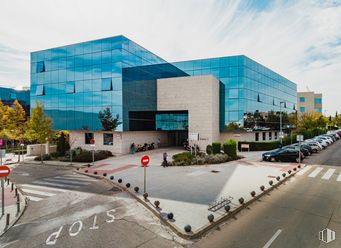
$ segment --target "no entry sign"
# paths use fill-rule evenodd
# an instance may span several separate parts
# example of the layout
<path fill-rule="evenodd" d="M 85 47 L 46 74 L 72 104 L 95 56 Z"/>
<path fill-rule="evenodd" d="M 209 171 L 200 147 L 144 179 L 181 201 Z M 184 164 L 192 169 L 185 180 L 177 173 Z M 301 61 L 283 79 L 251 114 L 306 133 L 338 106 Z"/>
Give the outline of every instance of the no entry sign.
<path fill-rule="evenodd" d="M 0 166 L 0 177 L 7 177 L 10 173 L 10 168 L 6 166 Z"/>
<path fill-rule="evenodd" d="M 149 164 L 150 160 L 149 156 L 146 155 L 141 158 L 141 163 L 143 167 L 145 167 Z"/>

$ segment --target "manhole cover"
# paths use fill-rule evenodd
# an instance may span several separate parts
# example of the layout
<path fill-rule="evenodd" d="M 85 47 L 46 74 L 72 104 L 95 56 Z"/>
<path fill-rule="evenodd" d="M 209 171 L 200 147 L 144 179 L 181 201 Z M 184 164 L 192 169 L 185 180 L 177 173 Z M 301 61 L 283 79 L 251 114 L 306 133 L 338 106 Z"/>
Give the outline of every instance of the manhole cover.
<path fill-rule="evenodd" d="M 211 170 L 212 173 L 219 173 L 221 171 L 215 170 Z"/>

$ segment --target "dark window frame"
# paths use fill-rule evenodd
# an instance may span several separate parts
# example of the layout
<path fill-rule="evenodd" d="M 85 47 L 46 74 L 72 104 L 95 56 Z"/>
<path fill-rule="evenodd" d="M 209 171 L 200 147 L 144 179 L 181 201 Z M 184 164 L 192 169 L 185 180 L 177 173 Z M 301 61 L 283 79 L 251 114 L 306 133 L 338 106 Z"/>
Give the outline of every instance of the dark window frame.
<path fill-rule="evenodd" d="M 92 132 L 88 132 L 84 133 L 85 144 L 92 144 L 90 143 L 93 138 L 94 140 L 94 133 Z"/>
<path fill-rule="evenodd" d="M 103 133 L 103 145 L 108 146 L 113 146 L 114 144 L 114 140 L 113 133 Z M 106 142 L 106 141 L 108 138 L 105 138 L 105 136 L 110 136 L 109 139 L 112 141 Z"/>

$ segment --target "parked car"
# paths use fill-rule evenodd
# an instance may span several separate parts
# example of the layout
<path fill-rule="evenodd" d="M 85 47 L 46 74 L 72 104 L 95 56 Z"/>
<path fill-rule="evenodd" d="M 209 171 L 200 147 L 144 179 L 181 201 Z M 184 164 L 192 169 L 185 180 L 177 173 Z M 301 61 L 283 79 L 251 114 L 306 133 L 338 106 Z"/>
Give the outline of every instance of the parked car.
<path fill-rule="evenodd" d="M 284 149 L 280 148 L 262 154 L 263 160 L 266 161 L 274 161 L 279 162 L 277 161 L 288 162 L 298 162 L 299 160 L 299 151 L 294 149 Z M 301 152 L 301 162 L 304 158 L 304 156 Z"/>
<path fill-rule="evenodd" d="M 300 151 L 302 152 L 304 156 L 308 156 L 311 155 L 311 154 L 308 149 L 301 147 Z M 284 149 L 288 149 L 299 150 L 299 147 L 294 145 L 289 145 L 291 146 L 286 146 L 282 148 Z"/>

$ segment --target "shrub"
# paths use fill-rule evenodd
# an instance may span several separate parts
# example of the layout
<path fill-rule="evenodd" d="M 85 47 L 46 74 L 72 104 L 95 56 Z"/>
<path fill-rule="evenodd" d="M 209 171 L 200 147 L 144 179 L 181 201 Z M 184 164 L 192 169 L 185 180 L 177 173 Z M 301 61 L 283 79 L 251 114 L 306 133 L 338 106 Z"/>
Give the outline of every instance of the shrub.
<path fill-rule="evenodd" d="M 175 162 L 180 161 L 184 161 L 190 165 L 192 160 L 195 156 L 189 152 L 181 152 L 183 153 L 179 153 L 172 156 L 172 157 Z"/>
<path fill-rule="evenodd" d="M 75 152 L 73 159 L 74 162 L 92 162 L 93 158 L 92 157 L 92 151 L 84 150 L 80 149 Z M 111 152 L 109 151 L 101 150 L 97 150 L 99 151 L 95 151 L 94 158 L 95 161 L 101 160 L 113 156 Z"/>
<path fill-rule="evenodd" d="M 207 155 L 208 154 L 212 154 L 212 145 L 207 145 L 206 150 Z"/>
<path fill-rule="evenodd" d="M 212 153 L 215 154 L 220 153 L 221 149 L 221 143 L 219 142 L 213 142 L 212 145 Z"/>
<path fill-rule="evenodd" d="M 224 142 L 223 147 L 224 153 L 231 157 L 231 158 L 236 159 L 237 157 L 237 150 L 236 141 L 234 140 L 228 140 Z"/>
<path fill-rule="evenodd" d="M 64 156 L 66 151 L 70 149 L 69 143 L 68 140 L 68 133 L 64 131 L 59 131 L 61 132 L 57 133 L 57 151 L 59 155 L 60 156 Z"/>
<path fill-rule="evenodd" d="M 280 146 L 280 142 L 279 141 L 265 142 L 248 142 L 240 141 L 242 142 L 238 142 L 238 150 L 241 151 L 241 144 L 249 144 L 250 146 L 250 151 L 261 151 L 272 150 L 278 148 Z"/>

